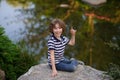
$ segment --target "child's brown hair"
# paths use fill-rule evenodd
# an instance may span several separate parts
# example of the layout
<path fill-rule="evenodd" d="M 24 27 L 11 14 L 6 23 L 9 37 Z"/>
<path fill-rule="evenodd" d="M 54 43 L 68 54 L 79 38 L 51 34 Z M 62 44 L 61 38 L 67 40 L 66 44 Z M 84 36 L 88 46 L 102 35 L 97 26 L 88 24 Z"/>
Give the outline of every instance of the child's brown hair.
<path fill-rule="evenodd" d="M 60 19 L 53 19 L 50 24 L 49 26 L 49 30 L 52 34 L 53 32 L 53 28 L 54 28 L 56 24 L 60 24 L 59 25 L 62 29 L 64 33 L 65 29 L 65 23 Z"/>

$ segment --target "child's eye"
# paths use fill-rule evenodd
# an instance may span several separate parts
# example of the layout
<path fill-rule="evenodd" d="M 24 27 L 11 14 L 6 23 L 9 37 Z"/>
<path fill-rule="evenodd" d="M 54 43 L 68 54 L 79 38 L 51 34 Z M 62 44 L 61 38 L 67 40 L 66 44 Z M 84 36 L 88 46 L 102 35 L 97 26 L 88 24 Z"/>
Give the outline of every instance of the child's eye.
<path fill-rule="evenodd" d="M 59 27 L 60 30 L 62 27 Z"/>
<path fill-rule="evenodd" d="M 53 27 L 53 29 L 56 29 L 56 27 Z"/>

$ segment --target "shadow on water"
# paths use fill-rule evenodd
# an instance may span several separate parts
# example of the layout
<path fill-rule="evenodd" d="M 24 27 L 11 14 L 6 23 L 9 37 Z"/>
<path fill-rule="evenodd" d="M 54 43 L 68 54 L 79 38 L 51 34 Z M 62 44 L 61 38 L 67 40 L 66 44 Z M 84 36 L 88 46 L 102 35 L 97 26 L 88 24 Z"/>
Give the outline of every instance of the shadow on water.
<path fill-rule="evenodd" d="M 73 47 L 67 46 L 65 53 L 65 56 L 69 58 L 74 57 L 85 62 L 88 65 L 90 65 L 98 69 L 105 70 L 108 64 L 110 63 L 114 63 L 120 65 L 120 38 L 120 11 L 119 12 L 120 7 L 116 1 L 111 1 L 111 0 L 101 5 L 103 6 L 95 7 L 91 6 L 78 0 L 58 1 L 60 0 L 47 0 L 49 1 L 43 0 L 36 0 L 26 1 L 16 0 L 18 1 L 11 0 L 7 0 L 6 3 L 15 7 L 17 6 L 21 6 L 21 8 L 17 9 L 16 10 L 21 13 L 21 15 L 25 17 L 22 20 L 23 24 L 23 30 L 19 32 L 21 33 L 18 35 L 23 35 L 19 42 L 18 42 L 23 51 L 26 51 L 31 54 L 35 54 L 37 60 L 47 58 L 47 47 L 48 33 L 49 35 L 48 28 L 49 24 L 52 18 L 60 18 L 64 20 L 66 24 L 67 29 L 65 35 L 69 37 L 70 37 L 69 30 L 72 25 L 76 30 L 77 28 L 76 41 L 76 45 Z M 33 7 L 27 7 L 29 3 Z M 106 12 L 107 8 L 108 9 L 110 10 Z M 119 6 L 115 6 L 115 5 L 117 5 Z"/>

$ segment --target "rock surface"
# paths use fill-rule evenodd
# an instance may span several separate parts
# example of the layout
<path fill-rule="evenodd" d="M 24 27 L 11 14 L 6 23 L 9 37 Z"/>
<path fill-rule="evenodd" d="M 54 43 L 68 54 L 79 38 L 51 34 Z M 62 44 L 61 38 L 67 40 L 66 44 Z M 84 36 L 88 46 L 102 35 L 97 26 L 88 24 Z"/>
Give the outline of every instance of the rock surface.
<path fill-rule="evenodd" d="M 23 75 L 21 76 L 16 80 L 110 80 L 110 77 L 104 74 L 104 72 L 102 71 L 97 70 L 89 66 L 83 65 L 78 65 L 78 67 L 76 71 L 74 72 L 70 72 L 58 71 L 58 75 L 55 77 L 51 77 L 51 72 L 53 71 L 49 68 L 48 64 L 41 64 L 33 66 L 29 69 L 30 70 Z"/>
<path fill-rule="evenodd" d="M 107 0 L 81 0 L 83 1 L 93 5 L 97 5 L 107 2 Z"/>
<path fill-rule="evenodd" d="M 0 69 L 0 80 L 5 80 L 5 72 L 4 71 Z"/>

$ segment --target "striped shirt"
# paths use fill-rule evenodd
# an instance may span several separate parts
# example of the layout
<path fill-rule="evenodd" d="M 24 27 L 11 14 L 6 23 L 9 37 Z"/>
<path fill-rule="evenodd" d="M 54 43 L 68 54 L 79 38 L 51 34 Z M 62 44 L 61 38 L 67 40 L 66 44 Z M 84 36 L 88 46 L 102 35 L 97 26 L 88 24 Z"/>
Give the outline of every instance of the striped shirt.
<path fill-rule="evenodd" d="M 69 40 L 67 37 L 63 36 L 61 36 L 61 40 L 57 39 L 54 35 L 51 35 L 48 41 L 48 62 L 51 66 L 50 50 L 54 50 L 55 64 L 57 64 L 61 61 L 64 60 L 64 52 L 66 44 L 70 41 Z"/>

